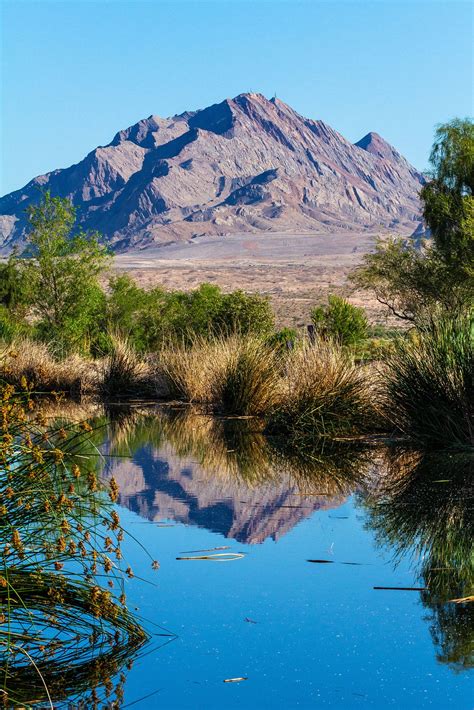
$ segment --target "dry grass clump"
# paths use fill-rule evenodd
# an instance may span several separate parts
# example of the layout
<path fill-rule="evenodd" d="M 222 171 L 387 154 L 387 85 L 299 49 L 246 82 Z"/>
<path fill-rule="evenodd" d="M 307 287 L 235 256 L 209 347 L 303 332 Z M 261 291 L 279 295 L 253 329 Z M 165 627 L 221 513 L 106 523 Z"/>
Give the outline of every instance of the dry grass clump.
<path fill-rule="evenodd" d="M 217 383 L 217 400 L 220 410 L 226 414 L 243 415 L 258 415 L 267 413 L 276 403 L 279 395 L 280 381 L 275 351 L 257 337 L 249 336 L 245 337 L 235 336 L 218 342 L 219 348 L 224 354 L 222 361 L 224 365 L 220 373 L 220 378 Z"/>
<path fill-rule="evenodd" d="M 63 392 L 70 395 L 75 396 L 92 391 L 96 385 L 96 370 L 93 363 L 88 362 L 78 355 L 73 354 L 62 360 L 55 359 L 48 345 L 26 339 L 21 339 L 4 348 L 0 355 L 0 376 L 3 382 L 10 384 L 19 389 L 24 389 L 26 385 L 37 393 L 46 392 Z"/>
<path fill-rule="evenodd" d="M 369 426 L 374 424 L 376 393 L 367 369 L 356 365 L 342 348 L 333 343 L 322 341 L 313 346 L 307 345 L 293 352 L 288 358 L 286 375 L 280 400 L 269 415 L 268 432 L 285 436 L 292 445 L 310 445 L 319 439 L 331 439 L 357 436 L 368 431 Z"/>
<path fill-rule="evenodd" d="M 257 337 L 235 335 L 230 337 L 220 337 L 211 341 L 199 338 L 189 347 L 179 346 L 172 346 L 165 349 L 159 354 L 159 363 L 166 382 L 166 388 L 171 396 L 189 402 L 211 405 L 221 413 L 237 415 L 257 415 L 266 412 L 276 402 L 279 380 L 275 352 Z"/>
<path fill-rule="evenodd" d="M 190 347 L 183 344 L 171 344 L 160 351 L 157 356 L 157 368 L 161 376 L 157 375 L 160 381 L 163 395 L 169 398 L 182 400 L 186 402 L 208 404 L 214 402 L 215 392 L 215 384 L 223 365 L 222 359 L 224 352 L 214 342 L 198 337 L 194 341 Z"/>
<path fill-rule="evenodd" d="M 125 338 L 117 335 L 111 336 L 112 346 L 111 352 L 102 362 L 100 366 L 99 387 L 102 395 L 108 397 L 112 396 L 126 398 L 144 396 L 156 394 L 156 373 L 151 361 L 142 359 L 131 346 Z"/>

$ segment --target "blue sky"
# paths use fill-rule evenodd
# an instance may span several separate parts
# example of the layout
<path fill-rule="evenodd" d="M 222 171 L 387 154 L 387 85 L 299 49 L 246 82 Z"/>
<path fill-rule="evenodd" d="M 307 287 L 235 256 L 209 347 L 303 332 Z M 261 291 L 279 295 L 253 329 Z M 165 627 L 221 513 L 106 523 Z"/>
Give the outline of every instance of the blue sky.
<path fill-rule="evenodd" d="M 473 7 L 470 2 L 428 0 L 390 1 L 251 0 L 91 1 L 0 0 L 2 11 L 2 146 L 0 195 L 23 186 L 33 176 L 80 161 L 95 146 L 108 143 L 117 131 L 153 113 L 165 116 L 205 106 L 249 90 L 280 97 L 306 116 L 323 119 L 354 142 L 372 129 L 394 144 L 417 168 L 426 169 L 435 124 L 457 116 L 473 115 Z"/>

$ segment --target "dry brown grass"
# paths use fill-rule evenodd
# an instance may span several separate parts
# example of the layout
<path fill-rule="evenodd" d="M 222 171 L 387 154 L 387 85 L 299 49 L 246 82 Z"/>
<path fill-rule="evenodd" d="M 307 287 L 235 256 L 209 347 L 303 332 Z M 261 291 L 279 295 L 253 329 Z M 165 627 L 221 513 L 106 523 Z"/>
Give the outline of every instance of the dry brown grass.
<path fill-rule="evenodd" d="M 233 335 L 229 337 L 221 337 L 211 341 L 199 338 L 195 340 L 191 347 L 171 346 L 163 350 L 158 356 L 159 366 L 166 382 L 166 388 L 172 397 L 189 402 L 210 405 L 222 413 L 238 415 L 257 415 L 265 412 L 276 402 L 279 382 L 279 378 L 275 352 L 267 347 L 262 340 L 254 336 Z"/>
<path fill-rule="evenodd" d="M 72 355 L 62 360 L 55 359 L 50 348 L 46 344 L 25 339 L 14 342 L 10 345 L 0 348 L 0 377 L 17 388 L 24 389 L 25 383 L 33 390 L 38 393 L 45 392 L 63 392 L 69 395 L 75 396 L 92 392 L 97 386 L 97 368 L 93 362 L 87 361 L 78 355 Z"/>
<path fill-rule="evenodd" d="M 287 436 L 292 443 L 311 444 L 317 439 L 330 439 L 356 436 L 367 431 L 369 425 L 374 423 L 377 395 L 371 371 L 367 368 L 356 365 L 342 348 L 333 343 L 320 341 L 313 346 L 307 345 L 295 350 L 288 358 L 285 376 L 283 377 L 280 399 L 270 415 L 269 428 L 271 432 Z"/>
<path fill-rule="evenodd" d="M 213 342 L 197 337 L 190 348 L 177 344 L 171 344 L 160 351 L 157 355 L 156 371 L 161 383 L 161 388 L 165 396 L 193 403 L 211 404 L 214 400 L 216 383 L 223 365 L 222 357 L 223 353 Z"/>

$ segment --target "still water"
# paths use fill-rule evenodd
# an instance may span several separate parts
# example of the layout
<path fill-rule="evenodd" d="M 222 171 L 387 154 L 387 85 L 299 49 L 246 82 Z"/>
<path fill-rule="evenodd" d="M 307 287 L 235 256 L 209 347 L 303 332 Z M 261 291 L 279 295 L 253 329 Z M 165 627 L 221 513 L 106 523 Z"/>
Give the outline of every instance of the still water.
<path fill-rule="evenodd" d="M 472 594 L 473 572 L 472 549 L 473 518 L 472 459 L 449 457 L 442 461 L 411 452 L 325 450 L 307 457 L 289 457 L 265 440 L 250 422 L 228 422 L 188 413 L 165 416 L 156 413 L 122 415 L 110 426 L 102 448 L 105 478 L 114 476 L 120 488 L 120 513 L 123 526 L 130 534 L 122 549 L 136 576 L 126 584 L 128 601 L 153 639 L 127 673 L 123 707 L 152 708 L 446 708 L 469 709 L 473 707 L 473 604 L 448 601 Z M 232 561 L 176 559 L 225 553 L 243 553 Z M 161 566 L 154 573 L 142 545 Z M 377 589 L 373 587 L 414 587 L 425 591 Z M 244 678 L 227 684 L 225 679 Z"/>

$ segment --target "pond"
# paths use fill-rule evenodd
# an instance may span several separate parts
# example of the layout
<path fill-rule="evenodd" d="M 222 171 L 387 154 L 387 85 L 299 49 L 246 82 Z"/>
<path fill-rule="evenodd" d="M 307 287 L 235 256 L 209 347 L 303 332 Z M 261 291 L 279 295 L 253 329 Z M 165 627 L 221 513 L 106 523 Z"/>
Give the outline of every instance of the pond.
<path fill-rule="evenodd" d="M 474 603 L 461 600 L 474 594 L 472 454 L 439 455 L 389 448 L 379 443 L 357 447 L 340 444 L 304 452 L 287 452 L 283 442 L 265 438 L 256 419 L 220 419 L 186 409 L 166 409 L 138 406 L 87 413 L 92 428 L 95 456 L 102 479 L 118 483 L 117 510 L 126 533 L 121 553 L 135 575 L 125 582 L 128 607 L 151 637 L 143 646 L 141 640 L 112 664 L 106 692 L 94 706 L 84 687 L 67 697 L 53 698 L 55 707 L 80 708 L 98 707 L 185 708 L 451 708 L 470 710 L 473 706 Z M 112 704 L 112 688 L 117 681 L 120 687 L 118 704 Z M 88 666 L 83 678 L 93 677 L 97 670 Z M 35 704 L 31 698 L 32 707 L 50 707 L 46 701 Z M 159 571 L 152 570 L 151 560 L 159 560 Z"/>
<path fill-rule="evenodd" d="M 473 605 L 447 601 L 472 592 L 473 573 L 472 550 L 473 516 L 472 459 L 451 457 L 437 467 L 436 460 L 409 451 L 388 456 L 378 449 L 367 452 L 324 451 L 296 461 L 271 448 L 251 422 L 217 421 L 209 417 L 179 413 L 170 417 L 140 415 L 119 417 L 104 444 L 105 477 L 114 476 L 119 486 L 122 523 L 136 540 L 128 540 L 123 553 L 139 578 L 129 582 L 128 599 L 150 633 L 168 633 L 176 636 L 155 636 L 146 652 L 127 674 L 124 706 L 179 708 L 341 707 L 472 708 Z M 149 564 L 140 544 L 161 562 L 156 576 L 148 574 Z M 181 558 L 220 555 L 230 552 L 244 555 L 222 563 L 220 556 L 202 560 Z"/>

